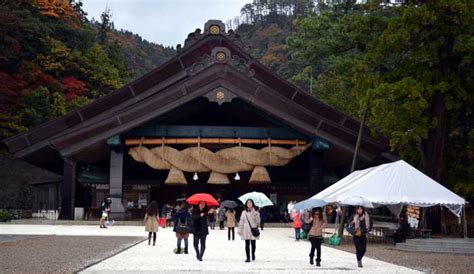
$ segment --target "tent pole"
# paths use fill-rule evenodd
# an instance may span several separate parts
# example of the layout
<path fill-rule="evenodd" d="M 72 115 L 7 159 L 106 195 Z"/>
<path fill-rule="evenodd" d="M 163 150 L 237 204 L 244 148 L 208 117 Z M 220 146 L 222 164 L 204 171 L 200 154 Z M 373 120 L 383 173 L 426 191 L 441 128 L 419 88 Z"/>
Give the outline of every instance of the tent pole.
<path fill-rule="evenodd" d="M 465 208 L 466 210 L 466 206 L 464 203 L 462 212 L 463 216 L 463 230 L 464 238 L 466 239 L 468 238 L 467 227 L 467 221 L 466 212 Z"/>
<path fill-rule="evenodd" d="M 440 214 L 441 222 L 442 236 L 445 237 L 447 236 L 446 225 L 444 214 L 443 207 L 440 203 Z"/>
<path fill-rule="evenodd" d="M 356 169 L 357 165 L 357 160 L 361 141 L 365 123 L 370 109 L 370 97 L 367 104 L 367 105 L 364 111 L 362 119 L 360 123 L 358 134 L 354 151 L 351 167 L 350 173 L 351 173 Z M 345 205 L 342 209 L 342 216 L 340 224 L 340 226 L 337 233 L 341 238 L 343 237 L 343 233 L 345 221 L 345 216 L 347 213 L 347 208 Z"/>

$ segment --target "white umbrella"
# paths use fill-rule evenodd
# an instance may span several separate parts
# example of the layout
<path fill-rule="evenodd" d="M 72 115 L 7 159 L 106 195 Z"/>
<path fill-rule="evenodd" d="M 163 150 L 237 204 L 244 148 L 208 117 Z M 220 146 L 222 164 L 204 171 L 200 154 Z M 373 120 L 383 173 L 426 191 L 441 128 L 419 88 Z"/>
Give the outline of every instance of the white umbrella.
<path fill-rule="evenodd" d="M 343 200 L 342 203 L 343 205 L 358 206 L 362 206 L 366 208 L 372 208 L 374 207 L 372 203 L 367 199 L 361 196 L 353 196 Z"/>
<path fill-rule="evenodd" d="M 244 202 L 244 207 L 247 200 L 249 199 L 253 200 L 255 206 L 262 207 L 269 206 L 273 206 L 273 204 L 271 200 L 263 193 L 254 191 L 254 192 L 247 193 L 243 195 L 238 198 L 243 204 Z"/>
<path fill-rule="evenodd" d="M 326 206 L 325 205 L 328 203 L 321 199 L 311 199 L 311 198 L 299 202 L 294 205 L 293 209 L 297 211 L 314 208 Z"/>

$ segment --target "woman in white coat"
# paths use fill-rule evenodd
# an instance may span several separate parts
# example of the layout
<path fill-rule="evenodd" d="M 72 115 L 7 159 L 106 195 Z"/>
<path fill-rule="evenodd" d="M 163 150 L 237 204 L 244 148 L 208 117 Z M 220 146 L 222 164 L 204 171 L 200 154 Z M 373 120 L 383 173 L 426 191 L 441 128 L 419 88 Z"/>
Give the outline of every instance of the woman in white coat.
<path fill-rule="evenodd" d="M 260 215 L 258 211 L 254 207 L 254 201 L 250 199 L 245 202 L 245 209 L 242 213 L 240 217 L 239 225 L 238 229 L 238 233 L 241 237 L 242 240 L 245 240 L 246 262 L 250 262 L 250 244 L 252 248 L 252 260 L 255 260 L 256 241 L 259 237 L 255 237 L 252 233 L 251 228 L 258 228 L 260 223 Z"/>

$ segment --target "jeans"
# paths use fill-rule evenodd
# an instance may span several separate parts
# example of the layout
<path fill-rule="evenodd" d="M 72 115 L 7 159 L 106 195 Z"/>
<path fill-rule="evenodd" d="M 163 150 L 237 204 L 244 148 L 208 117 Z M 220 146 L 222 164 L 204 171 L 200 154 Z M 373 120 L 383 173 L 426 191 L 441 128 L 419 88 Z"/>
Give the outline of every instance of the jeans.
<path fill-rule="evenodd" d="M 232 235 L 232 240 L 235 240 L 235 228 L 233 227 L 229 227 L 228 230 L 228 240 L 230 240 L 231 239 L 231 235 Z"/>
<path fill-rule="evenodd" d="M 194 242 L 193 243 L 197 256 L 202 258 L 203 255 L 206 247 L 206 240 L 207 234 L 201 235 L 194 234 L 194 239 L 193 237 Z M 199 241 L 201 245 L 199 250 Z"/>
<path fill-rule="evenodd" d="M 250 260 L 250 244 L 252 248 L 252 260 L 255 260 L 256 242 L 256 240 L 245 240 L 245 248 L 247 260 Z"/>
<path fill-rule="evenodd" d="M 356 248 L 356 256 L 358 261 L 361 261 L 363 257 L 366 252 L 367 242 L 367 238 L 364 234 L 364 236 L 353 236 L 353 241 Z"/>
<path fill-rule="evenodd" d="M 316 237 L 310 237 L 309 239 L 311 243 L 311 247 L 309 256 L 312 258 L 314 258 L 314 254 L 315 250 L 317 251 L 316 260 L 318 262 L 322 261 L 321 260 L 321 248 L 322 238 Z"/>
<path fill-rule="evenodd" d="M 184 247 L 186 251 L 188 248 L 188 239 L 184 239 L 183 238 L 184 242 Z M 177 248 L 180 249 L 181 247 L 181 241 L 182 239 L 181 239 L 177 239 Z"/>
<path fill-rule="evenodd" d="M 296 240 L 300 240 L 300 234 L 301 228 L 295 228 L 295 238 Z"/>

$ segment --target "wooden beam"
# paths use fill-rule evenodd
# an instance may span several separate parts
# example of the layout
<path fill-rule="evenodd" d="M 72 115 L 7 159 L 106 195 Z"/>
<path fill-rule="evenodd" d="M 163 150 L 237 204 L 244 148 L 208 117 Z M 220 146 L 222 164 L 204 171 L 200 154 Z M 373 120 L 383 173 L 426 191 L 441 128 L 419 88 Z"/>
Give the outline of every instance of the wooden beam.
<path fill-rule="evenodd" d="M 200 140 L 197 138 L 152 138 L 150 139 L 127 139 L 125 142 L 126 145 L 141 145 L 139 144 L 148 145 L 161 145 L 164 141 L 164 144 L 198 144 L 199 141 L 201 144 L 239 144 L 239 138 L 201 138 Z M 273 145 L 305 145 L 308 143 L 303 140 L 294 140 L 256 139 L 250 139 L 246 138 L 244 139 L 240 139 L 240 144 L 268 144 L 269 142 Z"/>

